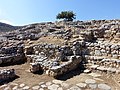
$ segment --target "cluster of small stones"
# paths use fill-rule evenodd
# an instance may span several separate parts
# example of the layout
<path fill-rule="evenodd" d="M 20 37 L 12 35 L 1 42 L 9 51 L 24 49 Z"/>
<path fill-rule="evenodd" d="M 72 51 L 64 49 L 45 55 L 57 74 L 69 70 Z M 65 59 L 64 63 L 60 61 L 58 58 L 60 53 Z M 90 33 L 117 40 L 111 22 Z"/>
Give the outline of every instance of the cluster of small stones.
<path fill-rule="evenodd" d="M 107 42 L 101 43 L 101 41 L 97 41 L 99 42 L 93 43 L 86 42 L 86 45 L 88 52 L 85 56 L 86 62 L 87 60 L 86 68 L 87 68 L 93 71 L 98 71 L 108 73 L 114 73 L 119 74 L 120 72 L 120 59 L 119 61 L 120 57 L 120 45 L 118 44 L 111 44 Z"/>
<path fill-rule="evenodd" d="M 13 69 L 2 69 L 4 70 L 0 70 L 0 83 L 1 83 L 6 80 L 10 80 L 14 78 L 15 78 L 16 74 L 15 75 L 15 70 Z"/>
<path fill-rule="evenodd" d="M 25 49 L 25 53 L 28 55 L 31 54 L 29 55 L 34 54 L 39 55 L 39 53 L 44 52 L 45 53 L 47 57 L 53 57 L 54 56 L 55 58 L 55 55 L 57 52 L 60 46 L 52 44 L 42 43 L 44 44 L 35 45 L 30 47 L 26 47 Z"/>
<path fill-rule="evenodd" d="M 93 34 L 96 38 L 101 38 L 105 37 L 107 39 L 115 38 L 119 38 L 119 28 L 120 20 L 92 20 L 90 21 L 83 21 L 67 22 L 63 21 L 52 23 L 54 22 L 42 23 L 38 23 L 25 26 L 22 28 L 21 29 L 3 34 L 1 38 L 4 38 L 5 40 L 6 37 L 10 39 L 11 40 L 26 40 L 31 39 L 29 40 L 34 40 L 38 39 L 43 36 L 47 36 L 49 35 L 54 36 L 60 38 L 67 39 L 72 38 L 73 33 L 75 35 L 80 35 L 82 37 L 86 37 L 84 38 L 88 41 L 91 41 L 89 40 L 93 38 L 89 36 L 92 34 L 91 32 L 92 30 Z"/>
<path fill-rule="evenodd" d="M 120 45 L 118 44 L 111 44 L 107 42 L 102 43 L 102 42 L 99 41 L 95 43 L 86 42 L 86 46 L 88 49 L 90 55 L 93 56 L 105 56 L 108 57 L 106 56 L 111 57 L 115 59 L 120 59 Z"/>
<path fill-rule="evenodd" d="M 0 65 L 3 65 L 1 66 L 5 65 L 16 64 L 17 63 L 24 62 L 25 59 L 24 48 L 22 45 L 23 44 L 18 43 L 18 44 L 11 42 L 5 42 L 1 44 L 0 43 L 1 48 L 0 49 Z"/>
<path fill-rule="evenodd" d="M 106 59 L 98 57 L 91 57 L 94 59 L 88 61 L 90 62 L 87 64 L 86 63 L 86 68 L 87 68 L 91 71 L 96 72 L 97 71 L 101 73 L 103 73 L 103 72 L 108 74 L 112 73 L 110 74 L 120 74 L 120 62 L 119 64 L 120 60 L 116 59 Z"/>
<path fill-rule="evenodd" d="M 23 83 L 21 84 L 11 83 L 8 85 L 5 84 L 5 85 L 0 86 L 0 89 L 5 90 L 10 90 L 8 89 L 13 90 L 112 90 L 112 89 L 109 85 L 102 83 L 98 83 L 93 79 L 89 79 L 85 80 L 85 82 L 81 82 L 74 85 L 69 84 L 65 82 L 58 80 L 54 80 L 46 82 L 41 82 L 37 85 L 35 85 L 31 87 L 30 87 L 27 85 Z"/>
<path fill-rule="evenodd" d="M 81 45 L 79 42 L 75 42 L 74 41 L 73 46 L 72 48 L 68 46 L 62 46 L 61 48 L 57 48 L 57 49 L 53 51 L 58 51 L 58 53 L 55 53 L 56 58 L 52 59 L 48 58 L 49 57 L 47 53 L 49 53 L 49 51 L 50 50 L 51 50 L 50 46 L 46 48 L 42 48 L 43 49 L 46 51 L 48 51 L 48 52 L 45 53 L 43 52 L 40 53 L 41 50 L 42 52 L 41 48 L 39 48 L 37 48 L 41 46 L 34 47 L 38 55 L 27 55 L 27 57 L 32 59 L 32 62 L 30 67 L 30 71 L 33 72 L 39 71 L 42 70 L 47 74 L 50 76 L 56 76 L 61 75 L 69 71 L 73 70 L 78 67 L 78 66 L 82 60 L 81 59 L 81 53 L 78 51 L 81 49 L 79 49 Z"/>

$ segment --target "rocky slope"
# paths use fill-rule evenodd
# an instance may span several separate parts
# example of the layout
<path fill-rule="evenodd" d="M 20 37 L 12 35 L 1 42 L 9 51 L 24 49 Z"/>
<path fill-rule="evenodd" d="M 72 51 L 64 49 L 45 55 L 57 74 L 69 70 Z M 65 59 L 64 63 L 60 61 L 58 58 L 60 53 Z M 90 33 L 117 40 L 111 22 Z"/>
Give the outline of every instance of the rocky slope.
<path fill-rule="evenodd" d="M 14 26 L 4 23 L 0 22 L 0 32 L 3 32 L 15 30 L 21 27 L 17 26 Z"/>

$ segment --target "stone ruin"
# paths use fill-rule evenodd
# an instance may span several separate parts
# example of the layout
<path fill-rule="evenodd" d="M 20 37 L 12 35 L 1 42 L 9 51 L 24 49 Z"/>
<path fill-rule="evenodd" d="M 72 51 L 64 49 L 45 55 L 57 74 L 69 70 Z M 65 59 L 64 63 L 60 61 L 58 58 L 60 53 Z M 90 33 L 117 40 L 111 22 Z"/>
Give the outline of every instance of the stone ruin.
<path fill-rule="evenodd" d="M 15 70 L 13 69 L 2 69 L 4 70 L 0 70 L 0 83 L 6 80 L 10 80 L 16 77 Z"/>
<path fill-rule="evenodd" d="M 1 44 L 0 53 L 0 66 L 8 65 L 13 64 L 21 63 L 25 61 L 25 58 L 24 49 L 22 45 L 23 44 L 12 42 L 6 42 L 5 44 L 5 42 Z"/>
<path fill-rule="evenodd" d="M 32 62 L 30 67 L 30 71 L 34 73 L 35 72 L 39 71 L 43 71 L 50 76 L 54 76 L 53 77 L 61 75 L 72 70 L 73 70 L 78 67 L 78 66 L 81 62 L 82 61 L 81 54 L 79 51 L 82 46 L 80 42 L 75 42 L 71 47 L 67 45 L 65 46 L 61 46 L 49 45 L 45 44 L 47 45 L 41 45 L 43 44 L 33 46 L 33 52 L 35 52 L 35 55 L 27 55 L 27 56 L 31 61 Z"/>
<path fill-rule="evenodd" d="M 52 76 L 64 74 L 67 71 L 73 70 L 74 69 L 74 65 L 75 65 L 75 69 L 81 62 L 85 67 L 85 68 L 90 70 L 91 71 L 99 71 L 107 73 L 114 73 L 119 74 L 120 70 L 120 59 L 120 44 L 117 42 L 120 40 L 119 38 L 120 32 L 119 23 L 120 25 L 119 20 L 107 21 L 103 20 L 99 21 L 96 21 L 92 20 L 94 21 L 82 22 L 78 22 L 60 23 L 57 22 L 56 25 L 63 25 L 65 26 L 60 28 L 63 28 L 69 29 L 68 31 L 64 32 L 62 32 L 62 29 L 61 30 L 61 32 L 56 30 L 56 27 L 52 28 L 53 32 L 59 33 L 63 33 L 62 35 L 52 34 L 58 38 L 63 38 L 68 42 L 67 44 L 69 45 L 57 46 L 58 47 L 53 49 L 54 45 L 45 44 L 41 44 L 36 46 L 30 47 L 33 50 L 30 52 L 35 52 L 32 54 L 36 54 L 39 56 L 31 56 L 31 61 L 32 61 L 30 68 L 31 72 L 33 72 L 41 70 L 46 71 L 44 72 L 51 76 Z M 72 66 L 73 69 L 70 69 L 71 68 L 71 64 L 68 63 L 74 63 L 74 59 L 72 62 L 72 58 L 75 58 L 79 56 L 78 63 L 74 64 Z M 82 43 L 75 46 L 74 47 L 74 43 Z M 45 68 L 44 64 L 45 65 L 48 65 L 49 68 Z M 55 72 L 61 72 L 59 71 L 63 72 L 59 74 L 60 73 L 55 74 Z M 70 39 L 74 38 L 73 39 L 75 40 L 71 42 Z M 41 62 L 45 60 L 46 64 L 45 64 Z M 53 75 L 49 72 L 52 72 L 54 71 L 54 75 Z M 42 55 L 41 57 L 41 53 L 44 53 L 43 57 Z M 53 66 L 54 61 L 56 65 L 54 66 Z M 53 63 L 51 64 L 50 64 L 52 60 Z M 62 66 L 64 67 L 63 69 L 62 71 Z M 51 69 L 54 67 L 54 70 Z M 47 60 L 49 61 L 47 64 Z M 56 54 L 60 53 L 59 54 L 59 55 Z M 28 51 L 31 49 L 27 50 Z M 30 55 L 28 55 L 29 56 L 30 58 Z M 67 68 L 68 70 L 65 69 Z M 70 64 L 70 68 L 69 67 Z"/>
<path fill-rule="evenodd" d="M 7 32 L 0 36 L 5 38 L 5 42 L 4 43 L 0 42 L 0 65 L 3 65 L 9 63 L 15 63 L 19 62 L 24 61 L 25 58 L 27 58 L 27 61 L 30 62 L 30 70 L 33 74 L 34 73 L 38 71 L 42 71 L 50 76 L 58 76 L 63 74 L 76 68 L 81 64 L 87 69 L 91 71 L 95 71 L 109 73 L 119 74 L 120 72 L 120 43 L 119 45 L 120 37 L 120 20 L 93 20 L 89 21 L 82 21 L 68 22 L 62 21 L 53 23 L 51 22 L 45 23 L 41 23 L 33 24 L 25 26 L 21 29 L 15 30 L 17 31 Z M 47 42 L 45 43 L 39 44 L 39 43 L 26 46 L 25 42 L 35 41 L 45 37 L 53 37 L 52 39 L 56 38 L 64 41 L 59 45 L 53 44 Z M 18 42 L 20 41 L 24 42 L 21 44 L 17 44 L 14 42 Z M 12 41 L 13 43 L 10 42 Z"/>
<path fill-rule="evenodd" d="M 119 74 L 120 72 L 120 59 L 119 61 L 120 57 L 120 52 L 119 48 L 120 50 L 120 45 L 118 44 L 113 44 L 115 45 L 108 43 L 103 43 L 97 42 L 99 43 L 88 43 L 86 44 L 88 48 L 89 54 L 90 55 L 85 55 L 85 58 L 87 62 L 86 66 L 88 69 L 92 70 L 96 71 L 95 70 L 108 73 L 111 72 L 111 73 L 115 73 Z"/>

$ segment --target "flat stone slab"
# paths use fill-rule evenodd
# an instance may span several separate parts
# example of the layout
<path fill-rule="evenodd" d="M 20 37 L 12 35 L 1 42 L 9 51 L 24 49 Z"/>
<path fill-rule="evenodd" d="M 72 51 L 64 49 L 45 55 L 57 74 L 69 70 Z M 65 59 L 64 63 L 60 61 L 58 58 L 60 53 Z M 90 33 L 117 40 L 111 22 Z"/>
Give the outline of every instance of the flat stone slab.
<path fill-rule="evenodd" d="M 7 87 L 7 84 L 3 84 L 5 85 L 0 86 L 0 89 L 3 88 Z"/>
<path fill-rule="evenodd" d="M 89 84 L 95 84 L 97 82 L 93 79 L 88 79 L 84 81 L 86 82 L 84 83 Z"/>
<path fill-rule="evenodd" d="M 43 88 L 46 88 L 47 87 L 46 84 L 39 85 Z"/>
<path fill-rule="evenodd" d="M 22 88 L 26 85 L 24 84 L 20 84 L 19 87 Z"/>
<path fill-rule="evenodd" d="M 37 90 L 41 87 L 39 86 L 35 86 L 31 88 L 34 90 Z"/>
<path fill-rule="evenodd" d="M 49 88 L 47 89 L 52 90 L 57 90 L 59 87 L 59 85 L 55 84 L 53 84 L 47 87 Z"/>
<path fill-rule="evenodd" d="M 41 90 L 45 90 L 42 88 L 38 89 Z"/>
<path fill-rule="evenodd" d="M 69 84 L 65 83 L 61 83 L 61 86 L 65 88 L 68 88 L 69 86 Z"/>
<path fill-rule="evenodd" d="M 58 90 L 63 90 L 63 88 L 61 87 L 59 87 Z"/>
<path fill-rule="evenodd" d="M 101 90 L 111 90 L 111 87 L 106 84 L 98 84 L 98 88 Z"/>
<path fill-rule="evenodd" d="M 25 86 L 25 88 L 24 86 L 22 90 L 29 90 L 31 88 L 29 86 Z"/>
<path fill-rule="evenodd" d="M 83 71 L 85 72 L 83 73 L 90 73 L 92 71 L 88 69 L 87 69 Z"/>
<path fill-rule="evenodd" d="M 13 90 L 17 90 L 18 88 L 18 86 L 15 86 L 11 89 Z M 9 89 L 8 88 L 8 90 L 9 90 Z"/>
<path fill-rule="evenodd" d="M 10 90 L 10 87 L 8 86 L 9 87 L 5 87 L 4 90 Z M 16 90 L 18 89 L 13 89 Z"/>
<path fill-rule="evenodd" d="M 91 66 L 90 67 L 90 68 L 95 69 L 100 65 L 93 65 Z"/>
<path fill-rule="evenodd" d="M 53 82 L 46 82 L 46 86 L 50 86 L 52 83 Z"/>
<path fill-rule="evenodd" d="M 18 84 L 16 83 L 10 83 L 10 85 L 14 86 L 18 86 Z"/>
<path fill-rule="evenodd" d="M 53 80 L 51 81 L 55 84 L 60 84 L 64 81 L 57 80 Z"/>
<path fill-rule="evenodd" d="M 85 83 L 79 83 L 75 85 L 79 86 L 78 87 L 82 88 L 86 88 L 87 84 Z"/>
<path fill-rule="evenodd" d="M 82 90 L 77 86 L 73 86 L 68 90 Z"/>
<path fill-rule="evenodd" d="M 89 87 L 92 89 L 96 89 L 97 88 L 97 84 L 89 84 Z"/>
<path fill-rule="evenodd" d="M 40 82 L 39 85 L 45 84 L 45 82 Z"/>

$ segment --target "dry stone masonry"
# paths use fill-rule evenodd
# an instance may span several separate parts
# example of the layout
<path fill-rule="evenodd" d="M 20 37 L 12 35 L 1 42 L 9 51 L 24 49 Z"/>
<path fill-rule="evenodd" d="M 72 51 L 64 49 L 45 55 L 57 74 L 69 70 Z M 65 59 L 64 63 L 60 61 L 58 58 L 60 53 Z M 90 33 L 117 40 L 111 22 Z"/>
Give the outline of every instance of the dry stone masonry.
<path fill-rule="evenodd" d="M 72 85 L 67 83 L 63 81 L 58 80 L 54 80 L 46 82 L 40 82 L 39 84 L 35 85 L 34 85 L 31 87 L 23 83 L 22 84 L 12 83 L 8 85 L 4 85 L 0 86 L 0 89 L 5 90 L 10 90 L 8 89 L 13 90 L 20 90 L 18 89 L 23 90 L 113 90 L 112 87 L 111 87 L 108 85 L 104 83 L 97 83 L 96 80 L 92 79 L 87 79 L 83 82 L 82 82 L 75 84 Z"/>
<path fill-rule="evenodd" d="M 22 44 L 19 43 L 15 45 L 16 44 L 12 42 L 8 42 L 4 45 L 5 44 L 2 45 L 1 43 L 0 56 L 0 66 L 6 65 L 15 64 L 19 63 L 24 62 L 25 59 L 24 48 L 22 45 Z M 9 45 L 9 43 L 11 44 L 15 44 L 13 45 Z"/>
<path fill-rule="evenodd" d="M 43 48 L 41 44 L 37 46 L 35 46 L 33 47 L 35 51 L 36 52 L 34 53 L 38 55 L 30 55 L 26 56 L 30 59 L 32 59 L 32 62 L 30 67 L 30 71 L 33 72 L 40 71 L 40 70 L 45 72 L 47 74 L 51 76 L 56 76 L 61 75 L 67 72 L 75 69 L 80 63 L 82 61 L 81 54 L 79 51 L 81 46 L 81 43 L 77 42 L 76 42 L 71 46 L 73 47 L 67 46 L 63 46 L 59 47 L 61 46 L 45 45 Z"/>
<path fill-rule="evenodd" d="M 4 70 L 0 70 L 0 83 L 1 83 L 6 80 L 9 80 L 15 78 L 16 74 L 15 75 L 15 70 L 13 69 L 2 69 Z"/>
<path fill-rule="evenodd" d="M 99 20 L 83 21 L 79 21 L 69 22 L 63 21 L 55 22 L 39 23 L 27 25 L 17 30 L 9 32 L 5 32 L 0 34 L 0 66 L 2 66 L 24 62 L 25 60 L 29 62 L 30 64 L 30 68 L 29 70 L 33 73 L 39 72 L 41 71 L 50 76 L 56 77 L 70 71 L 75 69 L 79 66 L 80 67 L 84 66 L 89 72 L 103 72 L 109 74 L 120 74 L 120 42 L 119 44 L 120 38 L 120 20 L 116 19 L 117 20 Z M 104 84 L 99 84 L 101 85 L 96 86 L 96 84 L 92 85 L 91 84 L 87 86 L 93 89 L 97 87 L 98 88 L 109 88 L 106 90 L 111 90 L 110 87 Z M 67 90 L 72 90 L 76 89 L 81 90 L 78 85 Z M 58 85 L 53 85 L 49 87 L 50 89 L 54 87 L 59 89 Z M 85 83 L 80 85 L 85 86 L 89 83 Z M 29 88 L 27 85 L 24 89 Z M 37 86 L 33 88 L 38 88 L 38 86 Z M 60 90 L 62 90 L 61 87 Z"/>

